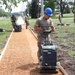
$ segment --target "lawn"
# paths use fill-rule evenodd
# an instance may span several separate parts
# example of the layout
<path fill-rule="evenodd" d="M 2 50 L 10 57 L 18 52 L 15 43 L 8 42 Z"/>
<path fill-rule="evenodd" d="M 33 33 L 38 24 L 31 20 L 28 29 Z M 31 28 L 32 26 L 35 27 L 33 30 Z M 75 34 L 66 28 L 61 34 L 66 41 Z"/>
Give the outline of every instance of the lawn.
<path fill-rule="evenodd" d="M 6 42 L 6 40 L 9 36 L 12 30 L 12 28 L 11 23 L 9 18 L 2 18 L 4 19 L 0 19 L 0 28 L 4 30 L 4 32 L 0 32 L 0 53 L 3 48 Z"/>
<path fill-rule="evenodd" d="M 56 42 L 57 42 L 59 46 L 69 54 L 69 56 L 74 57 L 75 57 L 75 37 L 74 39 L 75 35 L 75 26 L 73 22 L 73 17 L 68 18 L 67 16 L 66 18 L 62 18 L 62 22 L 66 25 L 62 26 L 57 26 L 58 22 L 59 23 L 58 19 L 53 19 L 54 24 L 56 29 L 56 33 L 55 31 L 56 34 L 50 34 L 52 35 L 52 39 Z M 67 23 L 71 24 L 68 26 L 65 24 Z"/>

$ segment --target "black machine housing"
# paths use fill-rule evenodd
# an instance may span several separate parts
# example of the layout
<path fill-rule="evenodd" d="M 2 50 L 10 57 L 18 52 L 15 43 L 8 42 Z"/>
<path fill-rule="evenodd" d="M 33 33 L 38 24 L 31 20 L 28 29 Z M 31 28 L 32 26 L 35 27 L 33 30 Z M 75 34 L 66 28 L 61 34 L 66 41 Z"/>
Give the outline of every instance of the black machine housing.
<path fill-rule="evenodd" d="M 17 32 L 21 32 L 22 27 L 20 26 L 22 25 L 15 25 L 14 31 Z"/>
<path fill-rule="evenodd" d="M 57 46 L 55 45 L 50 41 L 49 42 L 49 38 L 48 35 L 52 32 L 49 30 L 45 30 L 44 33 L 46 37 L 45 42 L 44 40 L 44 44 L 41 44 L 42 50 L 41 49 L 42 53 L 42 56 L 40 56 L 40 73 L 57 73 L 57 69 L 56 71 L 57 67 Z"/>
<path fill-rule="evenodd" d="M 12 22 L 13 28 L 14 28 L 14 32 L 21 32 L 22 28 L 22 26 L 20 25 L 18 25 L 14 22 Z"/>

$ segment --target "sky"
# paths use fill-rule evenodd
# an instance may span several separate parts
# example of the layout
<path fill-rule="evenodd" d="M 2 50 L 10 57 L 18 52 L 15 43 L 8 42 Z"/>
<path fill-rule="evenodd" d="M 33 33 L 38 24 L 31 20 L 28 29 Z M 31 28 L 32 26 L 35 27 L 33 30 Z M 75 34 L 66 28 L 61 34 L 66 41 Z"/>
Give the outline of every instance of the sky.
<path fill-rule="evenodd" d="M 12 6 L 12 14 L 13 12 L 17 12 L 24 11 L 26 8 L 27 2 L 20 2 L 20 3 L 16 5 L 19 7 L 16 7 Z"/>
<path fill-rule="evenodd" d="M 20 2 L 18 5 L 17 3 L 18 7 L 16 7 L 12 6 L 12 14 L 13 12 L 17 12 L 24 11 L 26 8 L 27 2 Z M 7 12 L 9 10 L 5 9 L 5 6 L 3 5 L 2 9 L 3 9 Z M 68 1 L 75 1 L 73 0 L 65 0 Z M 33 0 L 28 0 L 30 2 Z M 42 0 L 38 0 L 40 1 Z"/>
<path fill-rule="evenodd" d="M 17 7 L 12 6 L 12 10 L 11 13 L 23 11 L 26 9 L 27 2 L 21 2 L 17 4 Z M 7 13 L 8 11 L 8 9 L 5 9 L 5 5 L 0 5 L 2 6 L 2 10 L 3 8 Z M 31 2 L 31 0 L 27 0 L 30 2 Z"/>

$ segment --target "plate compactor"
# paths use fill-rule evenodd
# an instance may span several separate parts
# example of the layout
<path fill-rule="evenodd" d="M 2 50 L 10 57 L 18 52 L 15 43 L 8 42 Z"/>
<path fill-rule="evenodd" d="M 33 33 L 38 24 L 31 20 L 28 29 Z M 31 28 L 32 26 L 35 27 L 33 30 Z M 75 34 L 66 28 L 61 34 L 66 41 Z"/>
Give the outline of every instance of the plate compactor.
<path fill-rule="evenodd" d="M 12 24 L 14 29 L 14 32 L 21 32 L 22 28 L 22 26 L 21 25 L 17 25 L 14 21 Z"/>
<path fill-rule="evenodd" d="M 42 43 L 41 45 L 42 51 L 41 49 L 42 53 L 41 51 L 42 55 L 41 57 L 40 55 L 40 73 L 57 73 L 57 69 L 56 71 L 57 67 L 57 46 L 55 45 L 50 41 L 49 42 L 49 38 L 48 35 L 52 32 L 49 30 L 45 30 L 43 33 L 45 34 L 46 38 L 43 45 Z"/>

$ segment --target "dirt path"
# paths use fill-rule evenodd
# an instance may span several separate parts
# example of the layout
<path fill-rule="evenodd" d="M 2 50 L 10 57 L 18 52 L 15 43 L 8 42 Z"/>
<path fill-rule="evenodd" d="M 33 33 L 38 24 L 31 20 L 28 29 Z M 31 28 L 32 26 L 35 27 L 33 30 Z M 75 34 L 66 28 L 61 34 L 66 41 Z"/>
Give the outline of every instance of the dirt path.
<path fill-rule="evenodd" d="M 13 32 L 10 40 L 4 53 L 1 60 L 0 61 L 0 75 L 43 75 L 39 73 L 38 65 L 37 62 L 38 64 L 37 53 L 37 48 L 38 50 L 37 45 L 37 41 L 36 40 L 29 30 L 29 29 L 26 30 L 24 26 L 22 26 L 23 30 L 22 28 L 22 32 Z M 53 74 L 50 75 L 58 75 L 63 75 L 59 72 L 58 74 Z M 50 74 L 45 74 L 48 75 Z"/>

